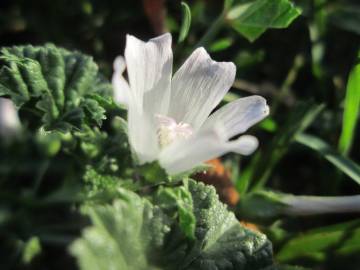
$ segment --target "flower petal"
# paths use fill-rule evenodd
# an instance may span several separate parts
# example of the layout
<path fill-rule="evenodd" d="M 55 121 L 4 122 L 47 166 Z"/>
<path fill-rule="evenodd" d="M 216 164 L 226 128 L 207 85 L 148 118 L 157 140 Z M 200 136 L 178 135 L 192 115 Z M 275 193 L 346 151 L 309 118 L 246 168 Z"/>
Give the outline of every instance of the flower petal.
<path fill-rule="evenodd" d="M 14 135 L 18 132 L 19 132 L 21 128 L 21 124 L 19 119 L 18 112 L 12 100 L 5 98 L 0 98 L 0 137 L 10 137 Z"/>
<path fill-rule="evenodd" d="M 128 112 L 128 127 L 129 141 L 132 149 L 136 156 L 138 164 L 142 164 L 156 160 L 158 156 L 159 150 L 158 140 L 155 127 L 154 126 L 153 119 L 147 114 L 142 111 L 138 110 L 138 108 L 130 105 Z"/>
<path fill-rule="evenodd" d="M 166 170 L 168 174 L 173 175 L 188 171 L 206 161 L 222 155 L 229 152 L 233 152 L 245 155 L 251 154 L 258 146 L 258 142 L 255 137 L 247 135 L 242 136 L 234 141 L 224 141 L 221 133 L 221 129 L 217 128 L 204 130 L 188 139 L 175 142 L 161 151 L 159 158 L 160 165 Z"/>
<path fill-rule="evenodd" d="M 126 64 L 127 64 L 129 80 L 131 88 L 131 92 L 134 97 L 134 102 L 141 108 L 151 114 L 166 114 L 169 105 L 170 91 L 170 87 L 172 71 L 173 58 L 171 46 L 172 36 L 168 33 L 152 39 L 147 42 L 144 42 L 130 35 L 127 35 L 125 54 Z"/>
<path fill-rule="evenodd" d="M 221 108 L 213 113 L 205 122 L 202 128 L 208 129 L 217 124 L 220 123 L 224 126 L 225 137 L 227 140 L 239 134 L 243 133 L 250 127 L 265 118 L 269 113 L 269 108 L 266 103 L 266 100 L 262 97 L 253 95 L 249 97 L 241 98 L 226 105 Z"/>
<path fill-rule="evenodd" d="M 128 34 L 125 52 L 125 56 L 131 90 L 128 117 L 129 139 L 132 147 L 137 157 L 140 164 L 156 160 L 159 152 L 159 147 L 157 135 L 157 127 L 155 117 L 156 114 L 164 114 L 168 111 L 170 92 L 170 86 L 172 70 L 172 65 L 171 34 L 165 34 L 146 42 L 146 43 Z"/>
<path fill-rule="evenodd" d="M 123 72 L 125 71 L 126 66 L 125 59 L 121 56 L 119 56 L 115 58 L 113 69 L 114 67 L 114 72 L 112 78 L 112 83 L 114 91 L 114 99 L 117 104 L 122 105 L 126 107 L 128 107 L 130 95 L 130 88 L 128 83 L 123 76 Z"/>
<path fill-rule="evenodd" d="M 211 112 L 218 104 L 222 99 L 233 83 L 235 77 L 236 69 L 235 65 L 230 62 L 214 62 L 207 53 L 204 48 L 197 48 L 192 54 L 175 74 L 172 80 L 172 84 L 170 106 L 168 115 L 173 118 L 178 122 L 184 122 L 190 124 L 195 130 L 199 128 Z"/>

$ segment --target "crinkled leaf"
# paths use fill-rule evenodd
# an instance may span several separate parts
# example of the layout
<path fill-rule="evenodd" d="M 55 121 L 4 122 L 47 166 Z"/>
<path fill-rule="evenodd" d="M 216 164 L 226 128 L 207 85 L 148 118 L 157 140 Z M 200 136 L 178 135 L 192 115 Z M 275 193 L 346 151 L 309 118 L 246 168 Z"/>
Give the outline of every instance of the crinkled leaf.
<path fill-rule="evenodd" d="M 90 217 L 94 225 L 88 228 L 83 231 L 83 236 L 72 244 L 70 248 L 71 253 L 75 256 L 81 269 L 92 270 L 114 269 L 119 270 L 137 270 L 158 269 L 151 266 L 148 260 L 152 253 L 162 246 L 164 237 L 169 229 L 168 222 L 158 207 L 155 207 L 145 200 L 141 199 L 138 195 L 124 189 L 118 189 L 120 198 L 114 201 L 113 205 L 105 205 L 87 206 L 84 210 Z"/>
<path fill-rule="evenodd" d="M 196 220 L 193 211 L 193 202 L 191 194 L 187 188 L 183 186 L 173 188 L 168 188 L 160 187 L 155 197 L 156 203 L 164 210 L 171 215 L 171 212 L 175 212 L 179 220 L 179 224 L 180 228 L 187 238 L 191 239 L 195 239 L 195 230 Z"/>
<path fill-rule="evenodd" d="M 10 97 L 18 108 L 22 108 L 26 107 L 27 111 L 34 112 L 35 116 L 42 121 L 37 122 L 36 126 L 44 125 L 45 129 L 50 130 L 54 129 L 64 131 L 68 131 L 74 128 L 81 129 L 83 124 L 95 124 L 100 125 L 105 118 L 105 105 L 111 104 L 111 85 L 102 78 L 95 63 L 91 57 L 82 54 L 78 52 L 71 52 L 47 43 L 45 46 L 35 47 L 29 45 L 2 49 L 0 58 L 4 64 L 0 70 L 0 96 L 4 95 Z M 33 126 L 33 119 L 31 120 Z"/>
<path fill-rule="evenodd" d="M 227 17 L 232 27 L 241 34 L 251 41 L 255 40 L 269 28 L 285 28 L 289 26 L 291 22 L 301 14 L 300 10 L 293 5 L 289 0 L 256 0 L 250 2 L 234 6 L 228 13 Z"/>
<path fill-rule="evenodd" d="M 139 189 L 139 183 L 134 182 L 130 179 L 123 179 L 117 176 L 97 170 L 91 166 L 87 166 L 84 174 L 83 178 L 85 185 L 84 194 L 87 199 L 98 203 L 112 202 L 113 198 L 117 196 L 119 188 L 125 188 L 130 190 L 134 190 Z"/>
<path fill-rule="evenodd" d="M 189 181 L 189 191 L 192 193 L 194 213 L 196 218 L 196 226 L 195 235 L 197 239 L 191 253 L 185 256 L 184 262 L 189 264 L 182 269 L 204 269 L 231 270 L 250 269 L 255 270 L 264 268 L 272 264 L 272 249 L 271 244 L 263 234 L 253 232 L 241 226 L 233 213 L 228 211 L 226 206 L 220 202 L 214 188 L 203 184 Z"/>
<path fill-rule="evenodd" d="M 272 265 L 272 252 L 271 245 L 264 235 L 250 231 L 241 226 L 233 214 L 227 210 L 226 206 L 220 202 L 214 188 L 191 180 L 185 190 L 188 199 L 184 200 L 184 196 L 175 196 L 176 200 L 192 202 L 193 214 L 196 220 L 194 235 L 195 239 L 189 238 L 180 227 L 179 223 L 170 215 L 167 208 L 160 204 L 156 205 L 151 204 L 130 191 L 119 189 L 119 198 L 111 205 L 99 205 L 86 207 L 86 211 L 94 225 L 84 230 L 82 238 L 76 240 L 70 248 L 71 252 L 77 259 L 81 268 L 86 270 L 99 269 L 117 269 L 121 270 L 134 269 L 138 270 L 145 269 L 198 269 L 236 270 L 249 269 L 255 270 L 263 269 Z"/>

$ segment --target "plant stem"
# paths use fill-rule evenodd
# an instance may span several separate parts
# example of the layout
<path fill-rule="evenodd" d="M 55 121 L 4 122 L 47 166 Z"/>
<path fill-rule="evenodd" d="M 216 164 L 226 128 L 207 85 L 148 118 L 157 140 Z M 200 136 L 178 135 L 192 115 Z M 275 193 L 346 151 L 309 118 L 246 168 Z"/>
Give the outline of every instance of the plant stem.
<path fill-rule="evenodd" d="M 227 12 L 224 9 L 222 12 L 210 27 L 204 35 L 195 46 L 195 48 L 202 47 L 200 46 L 206 47 L 214 38 L 218 33 L 223 25 L 226 17 Z"/>
<path fill-rule="evenodd" d="M 323 197 L 313 196 L 286 196 L 281 200 L 288 205 L 284 212 L 289 215 L 299 216 L 314 215 L 318 214 L 341 213 L 351 213 L 360 212 L 360 195 L 356 195 L 352 196 Z"/>
<path fill-rule="evenodd" d="M 299 70 L 304 66 L 304 59 L 303 55 L 299 54 L 297 55 L 296 55 L 294 59 L 293 64 L 286 77 L 280 89 L 279 93 L 276 97 L 271 107 L 271 114 L 273 114 L 276 112 L 279 105 L 281 101 L 285 98 L 291 94 L 289 92 L 291 87 L 297 78 Z"/>

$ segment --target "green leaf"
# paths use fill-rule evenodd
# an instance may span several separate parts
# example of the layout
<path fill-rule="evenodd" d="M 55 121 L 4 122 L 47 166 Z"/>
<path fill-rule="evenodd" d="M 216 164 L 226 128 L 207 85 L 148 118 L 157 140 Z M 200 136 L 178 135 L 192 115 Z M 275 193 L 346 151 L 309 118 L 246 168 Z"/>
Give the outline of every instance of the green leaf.
<path fill-rule="evenodd" d="M 182 24 L 180 30 L 178 41 L 179 43 L 184 41 L 188 34 L 191 24 L 191 12 L 189 7 L 185 2 L 181 2 L 183 16 L 182 20 Z"/>
<path fill-rule="evenodd" d="M 148 258 L 154 258 L 151 254 L 156 254 L 158 248 L 163 246 L 164 236 L 170 229 L 168 222 L 161 212 L 159 208 L 153 206 L 147 201 L 142 199 L 136 194 L 124 189 L 118 189 L 118 199 L 111 205 L 100 205 L 88 206 L 84 208 L 84 212 L 91 217 L 93 225 L 83 231 L 82 237 L 74 242 L 70 247 L 70 251 L 76 258 L 81 269 L 91 270 L 110 269 L 133 270 L 158 269 L 150 265 Z"/>
<path fill-rule="evenodd" d="M 174 269 L 201 270 L 215 269 L 222 270 L 262 269 L 272 264 L 272 250 L 271 245 L 264 235 L 250 231 L 240 225 L 239 221 L 235 217 L 233 213 L 228 211 L 226 206 L 220 202 L 214 188 L 191 180 L 188 184 L 188 189 L 192 196 L 194 213 L 196 219 L 195 236 L 195 242 L 179 240 L 175 237 L 171 238 L 165 247 L 168 254 L 167 257 L 171 266 L 177 265 L 182 266 Z"/>
<path fill-rule="evenodd" d="M 38 237 L 31 237 L 25 244 L 23 248 L 22 261 L 26 264 L 30 264 L 34 257 L 41 253 L 41 245 Z"/>
<path fill-rule="evenodd" d="M 339 141 L 339 151 L 346 156 L 349 152 L 353 143 L 354 135 L 357 122 L 359 116 L 360 106 L 360 62 L 351 70 L 349 77 L 347 85 L 344 107 L 343 119 L 342 126 L 342 130 Z"/>
<path fill-rule="evenodd" d="M 327 160 L 352 179 L 360 185 L 360 166 L 351 160 L 342 155 L 338 153 L 325 142 L 319 138 L 311 135 L 302 133 L 296 136 L 296 141 L 316 151 L 320 154 Z"/>
<path fill-rule="evenodd" d="M 188 185 L 170 194 L 170 188 L 166 188 L 161 191 L 163 197 L 159 205 L 155 205 L 128 190 L 119 188 L 117 198 L 112 205 L 101 205 L 97 204 L 86 206 L 84 210 L 90 217 L 93 225 L 84 230 L 81 238 L 75 241 L 70 248 L 71 253 L 77 258 L 80 268 L 88 270 L 99 269 L 139 270 L 144 269 L 182 269 L 186 270 L 199 269 L 237 270 L 248 269 L 256 270 L 262 269 L 273 264 L 271 244 L 263 234 L 252 232 L 241 226 L 233 214 L 227 210 L 226 206 L 220 202 L 214 188 L 194 181 L 189 181 Z M 190 238 L 188 234 L 181 229 L 184 224 L 178 223 L 171 213 L 165 199 L 171 204 L 175 201 L 188 212 L 192 209 L 196 221 L 194 232 L 195 238 Z"/>
<path fill-rule="evenodd" d="M 255 40 L 269 28 L 285 28 L 289 26 L 293 20 L 301 14 L 301 11 L 297 8 L 288 0 L 256 0 L 250 2 L 237 5 L 230 9 L 227 15 L 227 19 L 231 26 L 238 32 L 251 41 Z"/>
<path fill-rule="evenodd" d="M 168 188 L 160 187 L 155 198 L 157 206 L 158 205 L 169 214 L 173 216 L 172 212 L 176 212 L 176 216 L 178 216 L 180 228 L 187 238 L 191 239 L 195 239 L 195 229 L 196 221 L 195 217 L 193 213 L 193 202 L 191 194 L 184 186 L 173 188 Z"/>
<path fill-rule="evenodd" d="M 344 255 L 355 254 L 360 251 L 360 220 L 355 220 L 350 222 L 338 224 L 320 228 L 303 233 L 287 242 L 280 250 L 277 254 L 277 260 L 280 262 L 288 262 L 300 258 L 322 258 L 326 256 L 330 253 L 332 256 L 337 255 Z"/>
<path fill-rule="evenodd" d="M 66 132 L 75 129 L 81 129 L 83 125 L 100 125 L 105 118 L 105 107 L 111 104 L 111 85 L 105 81 L 99 73 L 98 68 L 91 57 L 82 54 L 78 52 L 71 52 L 50 44 L 41 47 L 25 46 L 2 48 L 0 58 L 4 64 L 0 70 L 0 96 L 4 95 L 10 97 L 18 108 L 34 113 L 25 115 L 30 119 L 26 119 L 33 126 L 39 127 L 43 125 L 46 130 L 58 130 Z M 29 116 L 35 116 L 37 122 Z"/>
<path fill-rule="evenodd" d="M 228 38 L 223 38 L 218 40 L 214 42 L 210 45 L 209 50 L 211 52 L 217 52 L 222 51 L 228 48 L 233 44 L 234 40 L 231 38 L 230 38 L 226 37 Z"/>

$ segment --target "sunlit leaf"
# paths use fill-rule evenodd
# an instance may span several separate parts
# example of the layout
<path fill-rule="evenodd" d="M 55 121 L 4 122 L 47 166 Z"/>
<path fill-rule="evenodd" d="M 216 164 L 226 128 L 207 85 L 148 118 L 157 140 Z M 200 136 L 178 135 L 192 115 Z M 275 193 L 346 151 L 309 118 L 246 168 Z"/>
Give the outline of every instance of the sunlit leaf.
<path fill-rule="evenodd" d="M 25 264 L 29 264 L 33 259 L 35 257 L 41 253 L 41 245 L 38 237 L 31 237 L 25 244 L 23 249 L 22 260 Z"/>
<path fill-rule="evenodd" d="M 300 10 L 293 5 L 289 0 L 257 0 L 245 3 L 234 6 L 227 14 L 227 19 L 231 26 L 238 32 L 251 41 L 255 40 L 269 28 L 285 28 L 289 26 L 293 20 L 301 14 Z"/>
<path fill-rule="evenodd" d="M 214 188 L 194 181 L 189 181 L 187 191 L 180 196 L 167 196 L 171 203 L 165 203 L 165 198 L 161 196 L 159 205 L 154 204 L 130 191 L 119 188 L 117 198 L 112 205 L 93 205 L 85 207 L 85 211 L 91 218 L 93 225 L 84 230 L 81 238 L 75 241 L 70 248 L 72 254 L 77 258 L 80 268 L 88 270 L 109 269 L 129 270 L 162 269 L 206 270 L 210 269 L 227 270 L 243 270 L 248 269 L 259 270 L 273 265 L 271 244 L 263 234 L 253 232 L 241 226 L 234 214 L 228 211 L 226 206 L 220 202 Z M 194 238 L 190 237 L 180 228 L 181 224 L 177 223 L 176 219 L 179 215 L 173 216 L 174 212 L 169 208 L 174 204 L 185 206 L 185 212 L 192 211 L 195 218 Z M 187 206 L 183 205 L 184 199 L 192 204 Z"/>
<path fill-rule="evenodd" d="M 360 64 L 358 63 L 351 71 L 349 77 L 347 85 L 344 107 L 342 130 L 341 135 L 339 141 L 339 150 L 342 154 L 347 155 L 351 148 L 353 141 L 358 118 L 360 109 Z"/>
<path fill-rule="evenodd" d="M 26 46 L 2 48 L 0 58 L 4 63 L 0 70 L 0 95 L 9 96 L 18 108 L 22 109 L 26 106 L 27 116 L 35 116 L 37 120 L 27 119 L 34 126 L 39 127 L 43 125 L 46 130 L 53 130 L 68 131 L 74 129 L 81 129 L 84 124 L 100 125 L 105 118 L 105 112 L 104 105 L 111 103 L 111 86 L 100 74 L 97 66 L 91 57 L 82 54 L 78 52 L 71 52 L 50 44 L 40 47 Z"/>
<path fill-rule="evenodd" d="M 83 231 L 83 236 L 72 244 L 70 251 L 77 259 L 81 269 L 91 270 L 110 269 L 128 270 L 153 269 L 148 261 L 147 254 L 154 253 L 162 246 L 165 234 L 170 230 L 165 217 L 161 213 L 160 208 L 155 208 L 146 201 L 130 191 L 119 189 L 118 194 L 119 199 L 115 200 L 112 205 L 101 205 L 85 207 L 84 211 L 89 215 L 94 225 L 88 228 Z"/>
<path fill-rule="evenodd" d="M 224 38 L 216 41 L 209 46 L 209 51 L 212 52 L 216 52 L 224 50 L 230 47 L 233 43 L 233 39 L 229 38 Z"/>

